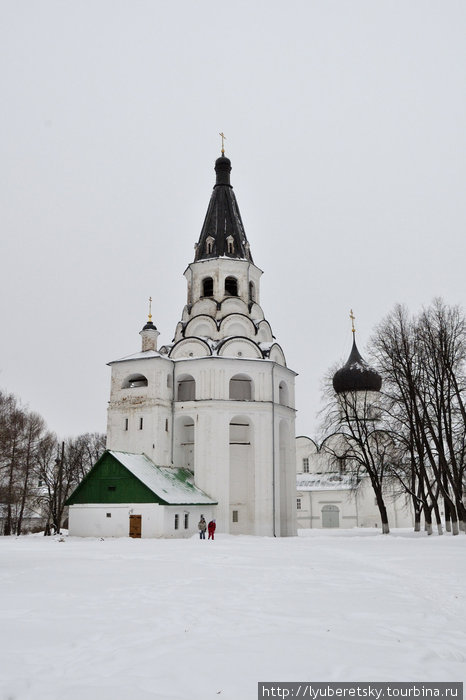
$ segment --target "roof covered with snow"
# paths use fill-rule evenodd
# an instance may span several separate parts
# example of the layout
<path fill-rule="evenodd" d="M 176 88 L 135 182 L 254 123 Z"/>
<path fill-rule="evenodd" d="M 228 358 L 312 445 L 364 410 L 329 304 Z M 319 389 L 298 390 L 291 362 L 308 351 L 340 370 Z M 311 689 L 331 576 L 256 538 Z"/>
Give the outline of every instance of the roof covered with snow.
<path fill-rule="evenodd" d="M 348 490 L 357 486 L 357 481 L 349 475 L 341 475 L 338 473 L 320 473 L 316 474 L 306 473 L 301 474 L 297 474 L 296 487 L 298 491 L 319 491 L 323 490 L 327 491 L 334 490 Z"/>
<path fill-rule="evenodd" d="M 217 502 L 208 496 L 192 483 L 193 475 L 185 469 L 156 466 L 145 454 L 137 454 L 114 451 L 108 452 L 116 459 L 138 479 L 166 503 L 175 505 L 216 504 Z"/>
<path fill-rule="evenodd" d="M 109 362 L 108 365 L 111 365 L 119 362 L 123 362 L 131 360 L 150 359 L 154 358 L 163 357 L 159 352 L 152 350 L 148 350 L 144 351 L 141 351 L 137 353 L 129 355 L 119 359 Z"/>

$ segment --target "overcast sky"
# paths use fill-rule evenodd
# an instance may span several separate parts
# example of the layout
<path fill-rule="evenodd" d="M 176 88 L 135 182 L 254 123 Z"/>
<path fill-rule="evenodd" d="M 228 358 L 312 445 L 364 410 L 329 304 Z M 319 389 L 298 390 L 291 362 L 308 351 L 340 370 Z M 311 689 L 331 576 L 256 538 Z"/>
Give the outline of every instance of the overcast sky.
<path fill-rule="evenodd" d="M 374 327 L 400 301 L 414 312 L 440 294 L 448 303 L 464 305 L 466 282 L 465 126 L 466 4 L 463 0 L 299 0 L 170 2 L 153 0 L 0 0 L 0 143 L 1 311 L 0 386 L 43 415 L 49 427 L 61 436 L 105 430 L 110 374 L 107 362 L 138 351 L 150 294 L 161 344 L 171 341 L 186 300 L 185 267 L 191 262 L 215 178 L 213 164 L 220 151 L 220 130 L 227 134 L 226 153 L 232 160 L 232 180 L 255 263 L 263 270 L 261 306 L 297 377 L 297 434 L 315 435 L 323 374 L 337 361 L 346 360 L 351 347 L 350 307 L 355 313 L 361 354 Z"/>

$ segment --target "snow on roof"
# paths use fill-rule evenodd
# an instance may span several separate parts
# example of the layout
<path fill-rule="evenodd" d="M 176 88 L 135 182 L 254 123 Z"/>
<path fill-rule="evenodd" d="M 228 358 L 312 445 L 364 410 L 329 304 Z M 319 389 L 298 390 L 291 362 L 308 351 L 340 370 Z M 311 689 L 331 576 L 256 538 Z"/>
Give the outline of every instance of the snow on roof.
<path fill-rule="evenodd" d="M 296 487 L 298 491 L 343 490 L 349 490 L 358 484 L 350 475 L 341 475 L 337 473 L 315 474 L 306 474 L 297 474 Z"/>
<path fill-rule="evenodd" d="M 216 502 L 199 489 L 189 480 L 192 476 L 188 471 L 183 469 L 157 466 L 145 454 L 137 454 L 114 451 L 108 452 L 133 474 L 154 493 L 169 504 L 216 504 Z"/>
<path fill-rule="evenodd" d="M 108 365 L 116 363 L 130 360 L 149 359 L 157 357 L 163 357 L 159 352 L 152 350 L 146 350 L 148 351 L 143 351 L 109 362 Z"/>

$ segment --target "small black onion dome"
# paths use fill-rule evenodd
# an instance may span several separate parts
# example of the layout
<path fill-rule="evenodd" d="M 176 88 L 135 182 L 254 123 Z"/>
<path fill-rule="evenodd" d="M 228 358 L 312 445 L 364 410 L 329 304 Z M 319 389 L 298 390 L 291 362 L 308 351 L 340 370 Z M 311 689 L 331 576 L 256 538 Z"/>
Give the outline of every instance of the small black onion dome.
<path fill-rule="evenodd" d="M 157 331 L 157 329 L 153 323 L 152 321 L 148 321 L 145 325 L 142 330 L 153 330 Z"/>
<path fill-rule="evenodd" d="M 216 186 L 221 185 L 226 185 L 231 187 L 230 181 L 231 163 L 230 159 L 229 159 L 223 155 L 217 159 L 215 163 L 216 181 Z"/>
<path fill-rule="evenodd" d="M 380 391 L 382 384 L 382 377 L 364 361 L 359 352 L 354 337 L 352 350 L 348 359 L 345 365 L 334 374 L 333 379 L 333 385 L 334 389 L 337 394 L 345 392 L 360 391 Z"/>

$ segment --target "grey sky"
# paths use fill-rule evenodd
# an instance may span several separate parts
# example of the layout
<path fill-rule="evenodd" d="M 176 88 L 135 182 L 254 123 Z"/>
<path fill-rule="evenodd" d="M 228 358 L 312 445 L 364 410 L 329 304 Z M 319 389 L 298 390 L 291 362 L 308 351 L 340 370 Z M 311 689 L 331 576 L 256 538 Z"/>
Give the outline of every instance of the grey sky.
<path fill-rule="evenodd" d="M 466 3 L 422 0 L 210 2 L 3 0 L 0 4 L 0 139 L 1 311 L 0 387 L 18 395 L 62 436 L 105 429 L 110 372 L 105 363 L 140 349 L 139 331 L 147 317 L 147 298 L 152 295 L 161 344 L 171 340 L 187 294 L 183 271 L 191 261 L 214 181 L 213 164 L 220 151 L 219 130 L 227 134 L 226 152 L 232 161 L 232 180 L 254 259 L 262 271 L 262 308 L 297 377 L 298 434 L 314 435 L 322 375 L 333 362 L 346 358 L 351 344 L 349 309 L 354 308 L 361 352 L 375 324 L 399 301 L 416 310 L 439 294 L 449 303 L 465 303 L 465 131 Z"/>

